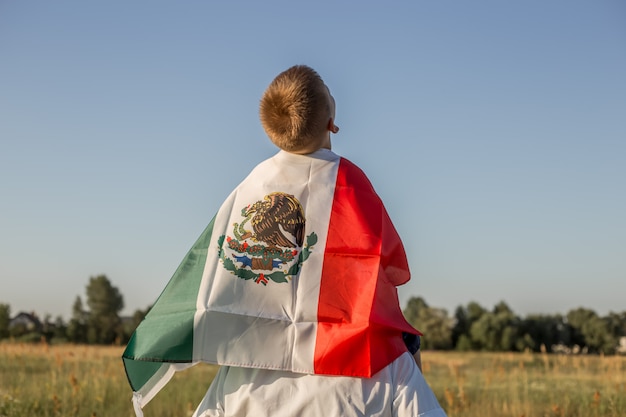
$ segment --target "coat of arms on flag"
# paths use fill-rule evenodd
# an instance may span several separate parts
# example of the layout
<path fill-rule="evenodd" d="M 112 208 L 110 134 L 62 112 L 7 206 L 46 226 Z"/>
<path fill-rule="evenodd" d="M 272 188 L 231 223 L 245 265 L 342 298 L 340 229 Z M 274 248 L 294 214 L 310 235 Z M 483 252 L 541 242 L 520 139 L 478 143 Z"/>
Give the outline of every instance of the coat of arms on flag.
<path fill-rule="evenodd" d="M 266 285 L 270 280 L 277 283 L 285 283 L 298 274 L 301 266 L 308 257 L 317 241 L 317 236 L 314 232 L 308 235 L 304 244 L 305 217 L 303 207 L 295 196 L 281 192 L 273 192 L 251 205 L 245 207 L 241 210 L 242 222 L 233 224 L 233 236 L 222 235 L 218 238 L 219 256 L 225 269 L 241 279 L 252 280 L 258 284 Z M 245 229 L 248 222 L 250 222 L 252 230 Z"/>

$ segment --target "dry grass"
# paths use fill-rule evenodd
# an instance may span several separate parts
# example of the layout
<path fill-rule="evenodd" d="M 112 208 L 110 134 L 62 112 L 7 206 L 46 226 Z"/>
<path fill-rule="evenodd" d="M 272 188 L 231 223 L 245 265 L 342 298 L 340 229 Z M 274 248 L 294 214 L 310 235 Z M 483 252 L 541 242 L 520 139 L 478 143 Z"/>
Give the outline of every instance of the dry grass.
<path fill-rule="evenodd" d="M 424 374 L 450 417 L 579 417 L 626 417 L 626 357 L 580 356 L 557 356 L 541 354 L 446 353 L 423 352 Z M 0 417 L 35 416 L 63 416 L 132 417 L 131 394 L 120 358 L 123 348 L 116 347 L 24 345 L 3 343 L 0 347 Z M 203 396 L 217 368 L 213 366 L 197 366 L 178 375 L 145 409 L 147 417 L 189 416 Z"/>
<path fill-rule="evenodd" d="M 582 356 L 560 356 L 543 354 L 491 353 L 457 353 L 423 352 L 424 374 L 450 417 L 500 417 L 504 416 L 525 417 L 535 416 L 554 417 L 600 416 L 607 417 L 626 417 L 626 357 Z"/>
<path fill-rule="evenodd" d="M 76 416 L 119 417 L 134 416 L 131 401 L 132 392 L 127 382 L 121 359 L 123 348 L 113 347 L 70 345 L 56 346 L 0 343 L 0 417 L 51 416 L 65 417 Z M 216 367 L 206 365 L 193 368 L 175 378 L 177 382 L 167 387 L 146 407 L 147 415 L 153 417 L 189 416 L 202 397 L 216 372 Z"/>

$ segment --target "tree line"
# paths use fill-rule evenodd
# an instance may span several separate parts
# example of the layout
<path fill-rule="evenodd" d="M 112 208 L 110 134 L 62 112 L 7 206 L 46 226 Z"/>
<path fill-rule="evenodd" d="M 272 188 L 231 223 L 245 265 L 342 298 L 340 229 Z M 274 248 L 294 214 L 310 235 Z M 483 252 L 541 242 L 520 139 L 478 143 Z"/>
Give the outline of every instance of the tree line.
<path fill-rule="evenodd" d="M 449 316 L 445 309 L 429 306 L 422 297 L 412 297 L 407 303 L 404 314 L 408 321 L 423 333 L 422 348 L 436 350 L 481 351 L 527 351 L 563 353 L 601 353 L 605 354 L 626 353 L 626 311 L 601 317 L 592 310 L 582 307 L 571 310 L 565 315 L 532 314 L 521 319 L 503 300 L 490 311 L 474 301 L 456 308 L 453 316 Z M 86 288 L 85 304 L 81 296 L 77 296 L 72 307 L 72 316 L 67 323 L 60 316 L 53 320 L 47 315 L 42 322 L 33 314 L 11 318 L 10 304 L 0 303 L 0 339 L 9 338 L 20 341 L 45 341 L 50 343 L 125 344 L 149 310 L 136 310 L 131 317 L 123 317 L 119 315 L 124 306 L 123 296 L 104 274 L 90 278 Z"/>
<path fill-rule="evenodd" d="M 422 343 L 423 349 L 471 351 L 525 351 L 563 353 L 579 353 L 626 354 L 626 311 L 619 313 L 610 313 L 602 318 L 592 310 L 580 307 L 571 310 L 565 315 L 532 314 L 522 318 L 515 314 L 504 301 L 500 302 L 491 310 L 486 309 L 476 302 L 471 302 L 464 306 L 457 307 L 452 317 L 443 309 L 429 306 L 421 297 L 413 297 L 408 302 L 404 312 L 405 316 L 410 323 L 424 333 Z"/>
<path fill-rule="evenodd" d="M 72 307 L 72 313 L 69 321 L 65 322 L 61 316 L 53 320 L 47 315 L 42 322 L 33 314 L 23 314 L 24 318 L 17 316 L 11 319 L 10 304 L 0 304 L 0 339 L 11 338 L 18 341 L 33 342 L 44 340 L 49 343 L 113 344 L 126 344 L 135 329 L 143 319 L 149 310 L 138 310 L 130 317 L 123 317 L 119 315 L 124 306 L 124 299 L 118 288 L 113 285 L 106 275 L 100 275 L 90 278 L 86 288 L 85 304 L 80 296 L 76 297 Z"/>

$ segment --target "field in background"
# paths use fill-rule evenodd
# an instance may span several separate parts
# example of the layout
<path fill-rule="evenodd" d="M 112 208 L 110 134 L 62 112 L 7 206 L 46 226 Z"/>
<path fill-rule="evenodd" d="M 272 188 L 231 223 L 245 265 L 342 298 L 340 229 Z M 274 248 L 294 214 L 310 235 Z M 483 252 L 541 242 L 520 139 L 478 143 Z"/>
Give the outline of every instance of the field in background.
<path fill-rule="evenodd" d="M 626 417 L 626 357 L 574 356 L 522 353 L 479 353 L 423 352 L 424 374 L 450 417 L 501 417 L 506 416 L 523 417 Z"/>
<path fill-rule="evenodd" d="M 579 417 L 626 417 L 626 357 L 576 356 L 562 356 L 539 354 L 423 352 L 424 374 L 450 417 Z M 63 416 L 132 417 L 131 392 L 127 383 L 120 357 L 123 349 L 118 347 L 24 345 L 3 343 L 0 346 L 0 417 L 46 416 Z M 189 416 L 203 396 L 217 369 L 213 366 L 200 365 L 175 376 L 173 381 L 145 408 L 146 417 L 162 417 Z"/>

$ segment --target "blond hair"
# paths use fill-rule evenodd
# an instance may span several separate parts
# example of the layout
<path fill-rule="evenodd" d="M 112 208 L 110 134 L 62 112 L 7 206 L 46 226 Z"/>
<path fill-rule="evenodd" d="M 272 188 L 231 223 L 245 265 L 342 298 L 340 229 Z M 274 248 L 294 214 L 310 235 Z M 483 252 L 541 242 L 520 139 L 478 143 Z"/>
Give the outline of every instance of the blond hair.
<path fill-rule="evenodd" d="M 317 72 L 308 66 L 302 65 L 296 65 L 280 73 L 271 83 L 266 90 L 260 102 L 260 117 L 262 125 L 272 142 L 277 146 L 285 151 L 294 152 L 313 147 L 322 140 L 327 129 L 329 119 L 331 115 L 329 93 L 325 84 Z"/>

